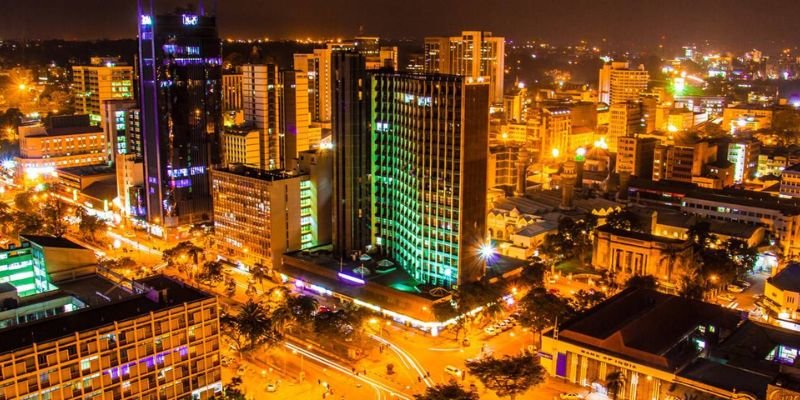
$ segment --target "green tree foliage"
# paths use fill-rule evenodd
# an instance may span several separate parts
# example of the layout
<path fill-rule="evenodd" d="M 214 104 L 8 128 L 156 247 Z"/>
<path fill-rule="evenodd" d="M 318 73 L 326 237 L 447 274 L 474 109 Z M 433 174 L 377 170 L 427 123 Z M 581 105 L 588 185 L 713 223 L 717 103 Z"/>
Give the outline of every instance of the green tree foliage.
<path fill-rule="evenodd" d="M 282 335 L 274 329 L 272 321 L 269 316 L 267 308 L 258 303 L 250 300 L 246 304 L 241 305 L 236 315 L 225 314 L 221 317 L 222 333 L 229 338 L 238 352 L 243 353 L 253 350 L 263 345 L 270 346 L 275 345 L 283 339 Z"/>
<path fill-rule="evenodd" d="M 35 202 L 34 197 L 36 193 L 29 191 L 23 191 L 25 192 L 20 192 L 15 195 L 14 200 L 15 207 L 20 211 L 29 213 L 38 211 L 38 206 Z"/>
<path fill-rule="evenodd" d="M 539 287 L 531 290 L 518 302 L 518 310 L 520 317 L 518 320 L 521 325 L 532 329 L 536 332 L 540 332 L 549 327 L 554 326 L 557 320 L 563 321 L 571 316 L 574 311 L 566 301 L 543 288 Z"/>
<path fill-rule="evenodd" d="M 639 232 L 643 232 L 644 229 L 637 215 L 628 209 L 623 209 L 619 210 L 616 210 L 608 214 L 606 218 L 606 224 L 612 228 L 621 230 Z"/>
<path fill-rule="evenodd" d="M 48 196 L 48 198 L 41 210 L 41 214 L 43 218 L 44 226 L 44 233 L 52 236 L 59 237 L 63 236 L 67 231 L 67 224 L 65 219 L 67 212 L 67 205 L 55 196 Z"/>
<path fill-rule="evenodd" d="M 76 210 L 76 215 L 80 220 L 78 228 L 82 235 L 84 240 L 91 242 L 96 242 L 97 240 L 96 233 L 107 228 L 107 223 L 96 215 L 90 215 L 83 207 L 78 207 Z"/>
<path fill-rule="evenodd" d="M 224 277 L 223 273 L 224 271 L 224 267 L 222 263 L 218 261 L 206 261 L 203 265 L 200 271 L 197 276 L 198 281 L 202 282 L 209 286 L 213 286 L 223 281 Z"/>
<path fill-rule="evenodd" d="M 737 266 L 737 276 L 741 277 L 752 271 L 756 264 L 758 256 L 757 249 L 749 247 L 747 243 L 741 240 L 735 239 L 730 239 L 725 242 L 725 249 L 730 257 Z"/>
<path fill-rule="evenodd" d="M 560 261 L 564 259 L 576 258 L 582 266 L 584 265 L 587 255 L 590 254 L 592 247 L 592 238 L 591 234 L 596 226 L 597 220 L 593 215 L 589 214 L 583 218 L 576 220 L 568 217 L 564 217 L 559 220 L 558 228 L 557 232 L 546 237 L 541 249 L 544 254 L 556 261 Z"/>
<path fill-rule="evenodd" d="M 606 299 L 606 295 L 604 292 L 597 290 L 585 290 L 581 289 L 570 299 L 569 303 L 571 308 L 578 312 L 587 311 L 600 303 Z"/>
<path fill-rule="evenodd" d="M 454 382 L 444 384 L 439 384 L 432 387 L 428 387 L 424 393 L 414 395 L 414 400 L 479 400 L 477 393 L 464 390 L 458 383 Z"/>
<path fill-rule="evenodd" d="M 547 270 L 547 265 L 538 257 L 531 257 L 523 268 L 520 275 L 520 280 L 522 284 L 528 287 L 540 287 L 544 285 L 544 277 Z"/>
<path fill-rule="evenodd" d="M 528 352 L 521 355 L 507 356 L 501 358 L 487 357 L 471 361 L 467 361 L 466 366 L 470 373 L 475 376 L 488 388 L 496 393 L 500 397 L 508 397 L 513 400 L 517 395 L 522 395 L 534 387 L 544 382 L 546 375 L 544 368 L 540 365 L 539 358 Z"/>

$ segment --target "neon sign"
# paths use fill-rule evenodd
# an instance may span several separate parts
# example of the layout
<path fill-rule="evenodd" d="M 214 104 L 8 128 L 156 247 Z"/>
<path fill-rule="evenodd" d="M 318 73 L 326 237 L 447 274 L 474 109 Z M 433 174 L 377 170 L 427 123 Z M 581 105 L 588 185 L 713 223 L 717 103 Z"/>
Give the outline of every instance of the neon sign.
<path fill-rule="evenodd" d="M 198 24 L 198 16 L 196 15 L 191 15 L 184 14 L 182 17 L 183 25 L 191 25 L 193 26 Z"/>
<path fill-rule="evenodd" d="M 141 25 L 152 25 L 152 20 L 151 16 L 147 15 L 141 15 L 141 21 L 140 19 Z"/>

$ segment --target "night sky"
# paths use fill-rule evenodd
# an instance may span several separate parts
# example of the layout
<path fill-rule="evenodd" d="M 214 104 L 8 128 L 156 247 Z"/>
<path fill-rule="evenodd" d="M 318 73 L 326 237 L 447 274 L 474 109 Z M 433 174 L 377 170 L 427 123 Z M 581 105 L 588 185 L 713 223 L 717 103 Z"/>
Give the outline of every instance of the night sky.
<path fill-rule="evenodd" d="M 758 46 L 766 48 L 795 44 L 800 16 L 800 0 L 672 0 L 434 0 L 217 0 L 221 36 L 238 38 L 255 37 L 284 38 L 354 36 L 362 26 L 364 34 L 395 38 L 420 38 L 426 35 L 450 35 L 464 29 L 483 29 L 514 39 L 542 38 L 558 44 L 583 39 L 596 41 L 606 37 L 613 45 L 656 44 L 663 38 L 667 46 L 710 39 L 723 46 Z M 0 38 L 11 39 L 61 38 L 67 39 L 122 38 L 135 36 L 135 0 L 0 0 Z M 186 1 L 160 0 L 171 8 Z"/>

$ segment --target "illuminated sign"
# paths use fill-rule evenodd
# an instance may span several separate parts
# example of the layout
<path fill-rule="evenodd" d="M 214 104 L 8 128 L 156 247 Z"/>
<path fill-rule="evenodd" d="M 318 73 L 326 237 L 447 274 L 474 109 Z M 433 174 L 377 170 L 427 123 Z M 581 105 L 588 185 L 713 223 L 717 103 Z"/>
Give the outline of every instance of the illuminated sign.
<path fill-rule="evenodd" d="M 193 26 L 198 24 L 198 16 L 196 15 L 187 15 L 185 13 L 182 17 L 183 25 L 191 25 Z"/>
<path fill-rule="evenodd" d="M 352 283 L 354 283 L 364 285 L 365 281 L 361 279 L 339 272 L 338 275 L 341 278 Z"/>
<path fill-rule="evenodd" d="M 141 25 L 152 25 L 152 20 L 151 16 L 147 15 L 141 15 L 141 21 L 140 19 Z"/>

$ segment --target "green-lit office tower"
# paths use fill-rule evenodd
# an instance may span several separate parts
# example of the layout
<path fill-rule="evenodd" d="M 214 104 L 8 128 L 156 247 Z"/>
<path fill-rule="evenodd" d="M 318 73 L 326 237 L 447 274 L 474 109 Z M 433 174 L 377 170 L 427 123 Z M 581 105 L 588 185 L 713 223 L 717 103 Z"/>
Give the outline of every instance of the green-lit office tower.
<path fill-rule="evenodd" d="M 346 256 L 355 251 L 363 251 L 370 241 L 370 127 L 368 75 L 366 71 L 366 61 L 363 55 L 355 51 L 337 50 L 332 55 L 333 103 L 332 131 L 333 157 L 333 235 L 334 249 L 339 255 Z"/>
<path fill-rule="evenodd" d="M 395 73 L 381 73 L 372 76 L 372 139 L 373 243 L 419 281 L 436 286 L 447 287 L 479 279 L 485 274 L 485 264 L 479 250 L 485 241 L 489 106 L 489 82 L 460 76 L 432 74 L 422 75 Z"/>

